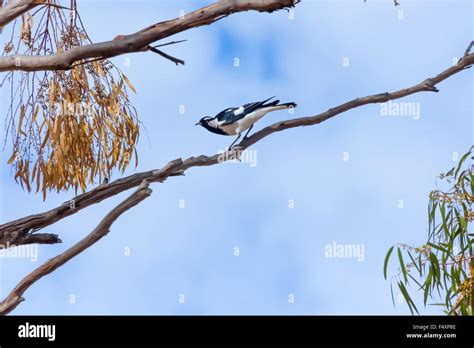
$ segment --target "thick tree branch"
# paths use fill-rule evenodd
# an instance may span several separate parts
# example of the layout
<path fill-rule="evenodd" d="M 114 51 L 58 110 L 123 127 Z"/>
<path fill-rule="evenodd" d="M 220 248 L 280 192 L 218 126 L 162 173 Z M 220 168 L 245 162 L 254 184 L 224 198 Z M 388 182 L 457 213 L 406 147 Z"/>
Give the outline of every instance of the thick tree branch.
<path fill-rule="evenodd" d="M 42 213 L 29 216 L 0 225 L 0 245 L 20 245 L 32 240 L 36 236 L 35 232 L 83 209 L 138 185 L 144 180 L 151 182 L 162 182 L 171 176 L 183 175 L 186 170 L 193 167 L 210 166 L 221 162 L 228 158 L 232 159 L 240 155 L 242 151 L 266 137 L 276 132 L 295 127 L 316 125 L 348 110 L 368 104 L 381 103 L 400 98 L 416 93 L 427 91 L 437 91 L 436 85 L 452 76 L 474 65 L 474 54 L 468 51 L 459 61 L 457 65 L 451 67 L 437 75 L 411 87 L 390 93 L 377 94 L 355 99 L 314 116 L 292 119 L 275 123 L 255 133 L 248 138 L 243 140 L 231 150 L 224 153 L 211 156 L 205 156 L 191 157 L 183 161 L 180 157 L 170 162 L 163 168 L 135 174 L 98 187 L 78 196 L 56 208 Z M 50 235 L 49 243 L 53 241 L 58 236 Z"/>
<path fill-rule="evenodd" d="M 7 247 L 15 246 L 25 244 L 31 244 L 32 240 L 38 243 L 44 242 L 47 239 L 43 233 L 42 239 L 38 240 L 36 231 L 37 231 L 79 211 L 93 204 L 99 203 L 103 200 L 114 196 L 129 189 L 140 185 L 143 180 L 150 182 L 162 182 L 170 176 L 181 175 L 182 173 L 179 168 L 182 162 L 181 160 L 176 160 L 171 162 L 160 170 L 155 170 L 134 174 L 107 184 L 101 185 L 90 191 L 77 196 L 56 208 L 43 213 L 32 215 L 1 225 L 0 226 L 0 245 Z M 60 242 L 58 236 L 54 235 L 48 235 L 47 244 L 57 243 Z"/>
<path fill-rule="evenodd" d="M 118 35 L 114 40 L 76 47 L 64 52 L 48 55 L 38 56 L 22 55 L 18 54 L 0 58 L 0 72 L 16 70 L 27 71 L 54 70 L 67 70 L 76 62 L 84 60 L 97 58 L 104 59 L 127 53 L 144 51 L 148 50 L 148 46 L 152 43 L 183 31 L 200 26 L 210 24 L 234 13 L 252 10 L 263 12 L 270 12 L 294 6 L 300 0 L 222 0 L 213 4 L 190 13 L 181 18 L 157 23 L 131 35 Z"/>
<path fill-rule="evenodd" d="M 152 190 L 148 188 L 149 184 L 144 180 L 139 186 L 138 190 L 108 213 L 92 232 L 80 241 L 64 252 L 49 260 L 22 279 L 19 284 L 15 287 L 5 300 L 0 303 L 0 315 L 5 315 L 12 311 L 24 300 L 23 295 L 27 289 L 33 285 L 37 281 L 43 277 L 51 273 L 82 252 L 94 244 L 106 235 L 109 231 L 111 226 L 118 218 L 118 217 L 151 195 Z"/>
<path fill-rule="evenodd" d="M 32 0 L 10 0 L 6 6 L 2 7 L 0 2 L 0 29 L 13 20 L 18 17 L 25 13 L 31 9 L 39 5 L 44 5 L 46 1 Z"/>

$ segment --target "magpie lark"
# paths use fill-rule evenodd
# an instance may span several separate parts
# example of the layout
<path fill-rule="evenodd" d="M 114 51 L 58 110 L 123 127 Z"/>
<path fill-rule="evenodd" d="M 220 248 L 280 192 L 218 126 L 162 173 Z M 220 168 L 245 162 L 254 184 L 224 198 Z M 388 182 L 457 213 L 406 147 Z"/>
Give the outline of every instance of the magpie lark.
<path fill-rule="evenodd" d="M 229 150 L 240 139 L 241 133 L 247 130 L 244 139 L 246 138 L 255 123 L 269 112 L 297 107 L 296 103 L 292 102 L 279 104 L 280 100 L 269 101 L 276 97 L 272 97 L 262 101 L 245 104 L 239 107 L 233 107 L 223 110 L 214 117 L 206 116 L 200 119 L 200 121 L 195 125 L 200 125 L 209 131 L 217 134 L 230 136 L 234 135 L 238 135 L 237 139 L 230 145 Z"/>

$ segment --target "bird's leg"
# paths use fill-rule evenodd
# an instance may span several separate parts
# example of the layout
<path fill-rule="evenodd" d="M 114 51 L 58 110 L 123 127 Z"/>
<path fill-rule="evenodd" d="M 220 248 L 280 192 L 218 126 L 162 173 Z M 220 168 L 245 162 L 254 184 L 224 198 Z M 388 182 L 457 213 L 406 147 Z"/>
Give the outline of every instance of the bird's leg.
<path fill-rule="evenodd" d="M 247 137 L 249 133 L 253 127 L 253 123 L 250 128 L 248 130 L 244 137 L 244 140 L 248 138 Z"/>
<path fill-rule="evenodd" d="M 240 132 L 237 138 L 236 138 L 234 142 L 230 145 L 229 150 L 231 150 L 234 144 L 240 139 L 241 135 L 241 134 Z"/>

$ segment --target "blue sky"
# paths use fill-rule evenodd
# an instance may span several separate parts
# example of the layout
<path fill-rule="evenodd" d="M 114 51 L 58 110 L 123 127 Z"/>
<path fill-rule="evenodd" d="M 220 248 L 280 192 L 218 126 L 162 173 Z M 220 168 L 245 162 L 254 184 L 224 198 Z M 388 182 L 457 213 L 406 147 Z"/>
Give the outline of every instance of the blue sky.
<path fill-rule="evenodd" d="M 473 142 L 473 71 L 464 71 L 439 85 L 440 93 L 417 94 L 401 100 L 420 106 L 419 120 L 412 116 L 382 116 L 379 105 L 364 106 L 316 126 L 295 129 L 272 135 L 251 148 L 257 164 L 233 163 L 189 170 L 184 177 L 170 178 L 166 183 L 153 185 L 153 196 L 122 216 L 113 226 L 109 235 L 84 253 L 30 288 L 16 314 L 409 314 L 406 304 L 392 305 L 389 283 L 383 279 L 382 266 L 386 250 L 396 242 L 423 244 L 427 229 L 427 198 L 434 185 L 435 176 L 455 165 L 454 153 L 463 154 Z M 113 60 L 133 82 L 138 92 L 132 99 L 146 128 L 139 144 L 140 163 L 136 171 L 159 168 L 173 158 L 215 153 L 229 145 L 233 139 L 209 133 L 193 124 L 204 115 L 213 115 L 224 108 L 277 95 L 282 100 L 299 104 L 293 115 L 284 111 L 266 116 L 254 128 L 258 130 L 280 119 L 313 115 L 357 97 L 411 86 L 448 68 L 473 38 L 473 4 L 469 1 L 400 1 L 402 5 L 394 8 L 392 0 L 380 1 L 304 1 L 295 8 L 293 20 L 286 11 L 270 14 L 248 13 L 233 15 L 214 24 L 178 34 L 173 39 L 188 39 L 185 43 L 168 47 L 166 51 L 185 60 L 187 65 L 178 67 L 148 52 L 117 57 Z M 211 1 L 79 1 L 81 15 L 94 42 L 137 31 L 146 25 L 178 16 L 180 10 L 188 12 Z M 0 295 L 4 298 L 24 274 L 71 245 L 93 229 L 103 216 L 126 196 L 128 192 L 83 211 L 44 230 L 61 236 L 64 244 L 40 247 L 37 261 L 0 257 Z M 10 152 L 2 152 L 0 218 L 3 222 L 49 209 L 71 198 L 73 193 L 50 194 L 44 203 L 39 195 L 24 193 L 14 181 L 6 162 Z M 363 262 L 353 258 L 328 258 L 324 247 L 334 243 L 364 246 Z M 7 94 L 1 90 L 1 111 L 5 109 Z M 441 313 L 436 307 L 427 307 L 424 313 Z"/>

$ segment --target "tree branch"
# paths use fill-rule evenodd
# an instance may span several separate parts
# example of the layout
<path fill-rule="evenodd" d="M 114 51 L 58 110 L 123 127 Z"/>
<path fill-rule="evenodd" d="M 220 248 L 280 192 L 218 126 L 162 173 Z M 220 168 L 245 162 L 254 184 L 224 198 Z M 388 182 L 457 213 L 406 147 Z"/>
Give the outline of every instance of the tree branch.
<path fill-rule="evenodd" d="M 182 174 L 179 168 L 182 162 L 181 160 L 176 160 L 171 162 L 160 170 L 155 170 L 134 174 L 107 184 L 100 185 L 88 192 L 79 195 L 70 200 L 65 202 L 58 207 L 42 213 L 28 216 L 2 225 L 0 225 L 0 244 L 6 248 L 19 245 L 30 244 L 37 231 L 79 211 L 93 204 L 99 203 L 103 200 L 114 196 L 131 188 L 138 186 L 145 180 L 148 182 L 162 182 L 169 177 Z M 54 235 L 47 235 L 50 236 L 47 244 L 56 243 L 60 242 L 58 236 Z M 36 242 L 41 243 L 38 239 Z"/>
<path fill-rule="evenodd" d="M 13 20 L 18 17 L 25 13 L 31 9 L 39 5 L 45 5 L 45 3 L 37 0 L 10 0 L 5 7 L 0 6 L 0 29 Z"/>
<path fill-rule="evenodd" d="M 183 60 L 179 59 L 167 54 L 164 52 L 158 49 L 151 46 L 148 46 L 148 50 L 149 50 L 161 56 L 166 59 L 171 61 L 177 65 L 184 65 L 185 63 Z"/>
<path fill-rule="evenodd" d="M 368 96 L 361 98 L 357 98 L 338 106 L 330 109 L 325 112 L 315 116 L 299 118 L 278 122 L 255 133 L 250 137 L 242 141 L 239 145 L 244 149 L 254 144 L 265 137 L 273 133 L 281 131 L 286 129 L 304 126 L 316 125 L 344 112 L 364 105 L 371 104 L 388 102 L 390 100 L 400 99 L 409 95 L 425 91 L 438 92 L 436 85 L 453 75 L 471 67 L 474 63 L 474 53 L 468 53 L 461 58 L 457 64 L 447 69 L 434 77 L 425 80 L 414 86 L 389 93 L 387 92 Z"/>
<path fill-rule="evenodd" d="M 22 279 L 19 284 L 15 287 L 5 300 L 0 303 L 0 315 L 5 315 L 12 311 L 24 300 L 23 295 L 25 291 L 41 278 L 51 273 L 107 235 L 112 224 L 117 220 L 119 216 L 139 203 L 151 195 L 152 190 L 148 188 L 149 184 L 144 180 L 139 186 L 138 190 L 108 213 L 92 232 L 80 241 L 64 252 L 49 260 Z"/>
<path fill-rule="evenodd" d="M 185 15 L 184 17 L 158 23 L 150 26 L 136 33 L 129 35 L 118 35 L 114 40 L 76 47 L 64 52 L 48 55 L 39 56 L 21 55 L 17 54 L 0 58 L 0 72 L 16 70 L 27 71 L 56 70 L 65 70 L 70 69 L 73 63 L 87 59 L 97 58 L 104 59 L 127 53 L 146 51 L 151 43 L 189 29 L 213 23 L 231 14 L 251 10 L 262 12 L 271 12 L 282 9 L 295 6 L 300 0 L 223 0 Z M 18 0 L 25 2 L 26 0 Z"/>
<path fill-rule="evenodd" d="M 188 168 L 203 166 L 210 166 L 224 161 L 229 158 L 236 158 L 247 148 L 273 133 L 296 127 L 316 125 L 344 112 L 367 104 L 380 103 L 401 98 L 416 93 L 427 91 L 438 91 L 436 85 L 454 75 L 474 65 L 474 54 L 467 52 L 456 65 L 449 68 L 437 75 L 411 87 L 403 89 L 390 93 L 382 93 L 355 99 L 314 116 L 292 119 L 275 123 L 255 133 L 251 136 L 243 140 L 231 150 L 224 153 L 211 156 L 190 157 L 184 161 L 180 158 L 173 160 L 161 169 L 138 173 L 117 180 L 105 185 L 101 185 L 90 191 L 77 196 L 54 209 L 41 213 L 29 216 L 0 225 L 0 245 L 22 245 L 35 236 L 35 232 L 83 209 L 138 185 L 144 180 L 150 182 L 164 182 L 168 177 L 182 175 Z M 50 242 L 54 240 L 55 236 L 50 234 Z"/>

